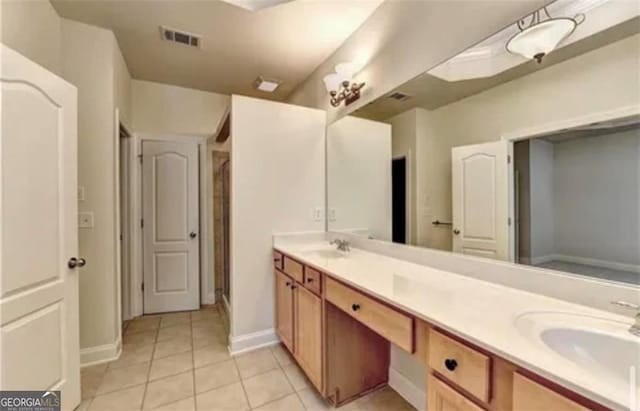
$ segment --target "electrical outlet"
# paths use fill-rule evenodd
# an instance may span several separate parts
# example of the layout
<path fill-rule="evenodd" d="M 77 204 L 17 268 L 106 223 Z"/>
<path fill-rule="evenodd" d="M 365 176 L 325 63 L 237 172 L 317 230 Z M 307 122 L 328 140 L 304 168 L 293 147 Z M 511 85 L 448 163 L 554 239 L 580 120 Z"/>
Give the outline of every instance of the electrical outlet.
<path fill-rule="evenodd" d="M 336 221 L 336 210 L 335 208 L 331 208 L 327 211 L 329 211 L 328 217 L 329 221 L 334 222 Z"/>
<path fill-rule="evenodd" d="M 78 227 L 81 228 L 93 228 L 94 226 L 94 216 L 93 212 L 79 212 L 78 215 Z"/>
<path fill-rule="evenodd" d="M 314 211 L 313 215 L 314 221 L 322 221 L 323 215 L 322 208 L 318 207 L 314 209 Z"/>

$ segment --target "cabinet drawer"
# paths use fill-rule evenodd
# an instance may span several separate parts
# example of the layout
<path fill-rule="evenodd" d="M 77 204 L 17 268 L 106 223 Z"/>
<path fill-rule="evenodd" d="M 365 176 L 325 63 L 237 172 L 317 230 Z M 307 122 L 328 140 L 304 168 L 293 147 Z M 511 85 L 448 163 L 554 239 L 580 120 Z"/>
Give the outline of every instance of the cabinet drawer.
<path fill-rule="evenodd" d="M 340 283 L 326 276 L 325 281 L 325 298 L 330 302 L 380 335 L 398 346 L 409 352 L 413 352 L 413 319 L 410 317 L 372 299 L 359 292 L 347 287 Z"/>
<path fill-rule="evenodd" d="M 430 374 L 428 377 L 428 384 L 427 382 L 428 393 L 427 397 L 428 405 L 427 409 L 430 411 L 482 411 L 482 409 L 471 401 L 437 378 Z"/>
<path fill-rule="evenodd" d="M 430 368 L 449 380 L 453 382 L 481 401 L 488 403 L 489 399 L 490 375 L 490 357 L 435 330 L 431 329 L 429 335 L 429 344 L 428 363 Z"/>
<path fill-rule="evenodd" d="M 518 373 L 514 373 L 513 386 L 513 411 L 520 411 L 548 410 L 561 411 L 587 411 L 588 409 L 577 403 L 548 388 L 541 385 Z"/>
<path fill-rule="evenodd" d="M 279 252 L 274 250 L 273 253 L 274 268 L 281 270 L 283 269 L 283 255 Z"/>
<path fill-rule="evenodd" d="M 322 288 L 321 286 L 322 278 L 322 274 L 318 271 L 310 267 L 305 266 L 304 271 L 304 286 L 311 291 L 320 296 Z"/>
<path fill-rule="evenodd" d="M 292 259 L 284 255 L 283 260 L 283 272 L 290 276 L 299 283 L 303 283 L 303 265 Z"/>

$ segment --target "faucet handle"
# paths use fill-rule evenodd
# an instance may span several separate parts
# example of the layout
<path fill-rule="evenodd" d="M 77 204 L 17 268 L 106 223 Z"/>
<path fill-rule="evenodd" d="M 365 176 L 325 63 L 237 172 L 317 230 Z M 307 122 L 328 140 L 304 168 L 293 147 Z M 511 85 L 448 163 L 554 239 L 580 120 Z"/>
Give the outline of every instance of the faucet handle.
<path fill-rule="evenodd" d="M 611 304 L 621 307 L 638 311 L 640 311 L 640 305 L 631 303 L 624 301 L 618 300 L 616 301 L 612 301 Z"/>

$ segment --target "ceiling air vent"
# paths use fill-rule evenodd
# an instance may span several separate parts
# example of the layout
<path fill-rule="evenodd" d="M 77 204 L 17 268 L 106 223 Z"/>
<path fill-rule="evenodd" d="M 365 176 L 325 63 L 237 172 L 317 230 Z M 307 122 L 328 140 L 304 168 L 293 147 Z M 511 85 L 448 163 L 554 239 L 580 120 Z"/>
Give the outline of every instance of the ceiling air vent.
<path fill-rule="evenodd" d="M 179 31 L 165 26 L 160 26 L 161 35 L 164 40 L 198 48 L 202 47 L 201 46 L 201 36 L 183 31 Z"/>
<path fill-rule="evenodd" d="M 412 97 L 408 95 L 401 92 L 394 92 L 387 97 L 398 101 L 405 101 L 411 98 Z"/>

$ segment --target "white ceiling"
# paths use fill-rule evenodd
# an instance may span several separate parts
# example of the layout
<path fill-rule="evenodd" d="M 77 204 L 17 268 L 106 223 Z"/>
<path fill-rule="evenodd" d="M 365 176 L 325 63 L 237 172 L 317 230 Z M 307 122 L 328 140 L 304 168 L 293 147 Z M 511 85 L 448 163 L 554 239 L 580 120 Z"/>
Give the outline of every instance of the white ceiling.
<path fill-rule="evenodd" d="M 114 32 L 133 78 L 229 94 L 233 93 L 278 99 L 284 99 L 349 37 L 384 0 L 298 0 L 255 11 L 250 11 L 219 0 L 52 0 L 55 9 L 63 17 L 110 29 Z M 198 49 L 163 41 L 160 35 L 160 25 L 202 36 L 202 47 Z M 253 88 L 253 82 L 259 75 L 284 81 L 275 93 L 264 93 Z"/>

